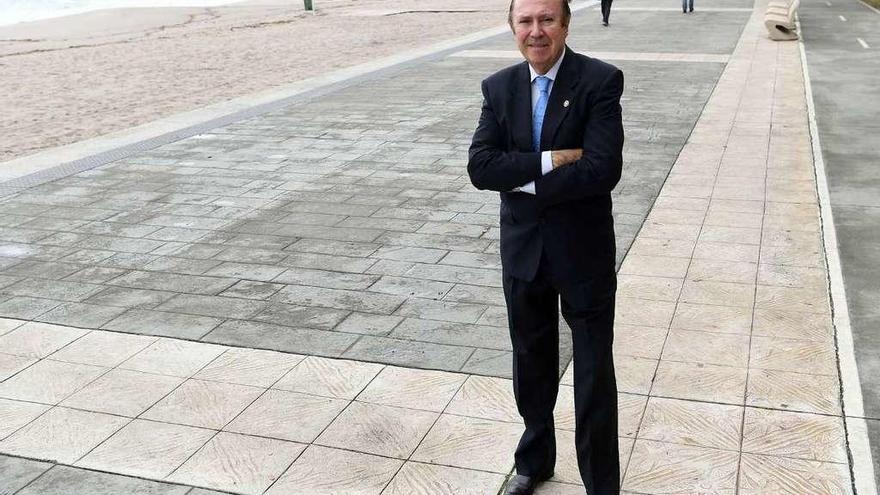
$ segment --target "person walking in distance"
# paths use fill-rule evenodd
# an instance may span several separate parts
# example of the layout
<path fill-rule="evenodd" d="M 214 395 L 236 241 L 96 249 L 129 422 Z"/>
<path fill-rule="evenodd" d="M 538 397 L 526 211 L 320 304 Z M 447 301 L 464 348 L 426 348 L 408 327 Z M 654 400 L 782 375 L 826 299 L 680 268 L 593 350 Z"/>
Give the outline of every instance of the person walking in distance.
<path fill-rule="evenodd" d="M 607 27 L 609 24 L 609 19 L 612 2 L 612 0 L 601 0 L 601 6 L 602 20 L 603 18 L 602 24 Z"/>
<path fill-rule="evenodd" d="M 556 445 L 553 415 L 559 384 L 559 309 L 572 330 L 575 415 L 575 444 L 580 475 L 589 495 L 618 495 L 619 489 L 617 394 L 612 351 L 614 311 L 616 290 L 615 247 L 611 193 L 621 177 L 624 136 L 620 101 L 624 86 L 623 73 L 612 65 L 572 51 L 566 44 L 571 16 L 568 0 L 511 0 L 508 21 L 525 61 L 497 72 L 482 81 L 482 109 L 469 151 L 468 174 L 475 188 L 500 192 L 500 249 L 503 285 L 512 347 L 513 391 L 525 428 L 514 454 L 516 473 L 505 486 L 506 495 L 528 495 L 555 473 Z"/>
<path fill-rule="evenodd" d="M 693 4 L 694 0 L 682 0 L 682 9 L 684 14 L 690 12 L 692 13 L 694 9 Z"/>

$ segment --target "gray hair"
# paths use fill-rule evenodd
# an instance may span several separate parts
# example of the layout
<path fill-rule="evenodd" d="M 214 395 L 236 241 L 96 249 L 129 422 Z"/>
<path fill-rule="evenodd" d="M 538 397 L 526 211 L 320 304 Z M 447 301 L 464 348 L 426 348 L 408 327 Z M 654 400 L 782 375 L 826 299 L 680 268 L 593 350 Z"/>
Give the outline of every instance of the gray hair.
<path fill-rule="evenodd" d="M 560 0 L 562 4 L 563 21 L 567 25 L 569 20 L 571 16 L 571 10 L 569 4 L 571 0 Z M 508 18 L 508 22 L 511 27 L 513 27 L 513 20 L 512 16 L 515 0 L 511 0 L 509 8 Z"/>

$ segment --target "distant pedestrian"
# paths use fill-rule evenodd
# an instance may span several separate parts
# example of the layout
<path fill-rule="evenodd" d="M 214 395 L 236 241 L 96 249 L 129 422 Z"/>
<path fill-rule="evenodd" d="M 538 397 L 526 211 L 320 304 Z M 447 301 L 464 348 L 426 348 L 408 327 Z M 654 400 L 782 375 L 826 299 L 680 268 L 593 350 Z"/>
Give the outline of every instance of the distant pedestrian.
<path fill-rule="evenodd" d="M 682 0 L 682 6 L 683 14 L 690 12 L 692 13 L 694 9 L 693 4 L 694 0 Z M 603 1 L 603 6 L 604 4 L 604 0 Z"/>
<path fill-rule="evenodd" d="M 609 24 L 609 19 L 612 0 L 601 0 L 601 10 L 603 19 L 602 24 L 607 27 Z"/>

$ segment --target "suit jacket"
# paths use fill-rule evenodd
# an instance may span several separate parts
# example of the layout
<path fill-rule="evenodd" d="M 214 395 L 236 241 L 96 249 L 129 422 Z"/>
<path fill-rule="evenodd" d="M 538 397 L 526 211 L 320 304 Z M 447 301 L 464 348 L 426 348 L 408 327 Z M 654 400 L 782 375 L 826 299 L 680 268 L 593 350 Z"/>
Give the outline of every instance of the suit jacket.
<path fill-rule="evenodd" d="M 567 47 L 550 95 L 541 134 L 541 150 L 583 148 L 583 156 L 577 162 L 558 168 L 542 176 L 540 152 L 532 151 L 532 117 L 530 72 L 526 61 L 499 71 L 482 82 L 483 103 L 479 122 L 469 152 L 468 172 L 475 188 L 500 191 L 501 256 L 503 271 L 517 278 L 532 281 L 544 253 L 553 277 L 564 282 L 578 282 L 614 274 L 615 246 L 612 212 L 611 192 L 620 179 L 622 168 L 623 129 L 620 99 L 623 89 L 623 73 L 613 65 L 574 52 Z M 509 191 L 535 180 L 536 195 Z"/>

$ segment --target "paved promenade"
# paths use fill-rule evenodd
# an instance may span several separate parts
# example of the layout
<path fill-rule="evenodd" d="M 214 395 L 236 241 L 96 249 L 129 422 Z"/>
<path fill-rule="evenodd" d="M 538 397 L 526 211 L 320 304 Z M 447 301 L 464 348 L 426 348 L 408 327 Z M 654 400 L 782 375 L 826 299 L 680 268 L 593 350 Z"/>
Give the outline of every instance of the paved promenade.
<path fill-rule="evenodd" d="M 207 494 L 213 491 L 247 494 L 496 494 L 510 473 L 520 428 L 509 379 L 510 353 L 500 283 L 496 194 L 475 191 L 465 176 L 466 151 L 479 109 L 479 79 L 516 60 L 509 34 L 353 82 L 340 90 L 10 194 L 0 204 L 0 455 L 0 494 Z M 798 43 L 771 43 L 761 25 L 763 1 L 715 0 L 684 16 L 647 0 L 620 0 L 605 30 L 594 7 L 575 13 L 570 41 L 574 49 L 606 58 L 623 69 L 628 79 L 623 103 L 627 136 L 624 177 L 614 196 L 621 270 L 615 348 L 620 394 L 621 467 L 626 493 L 853 494 L 851 447 L 843 405 Z M 555 477 L 540 494 L 581 494 L 573 448 L 573 418 L 568 339 L 563 339 L 558 415 L 559 457 Z"/>

